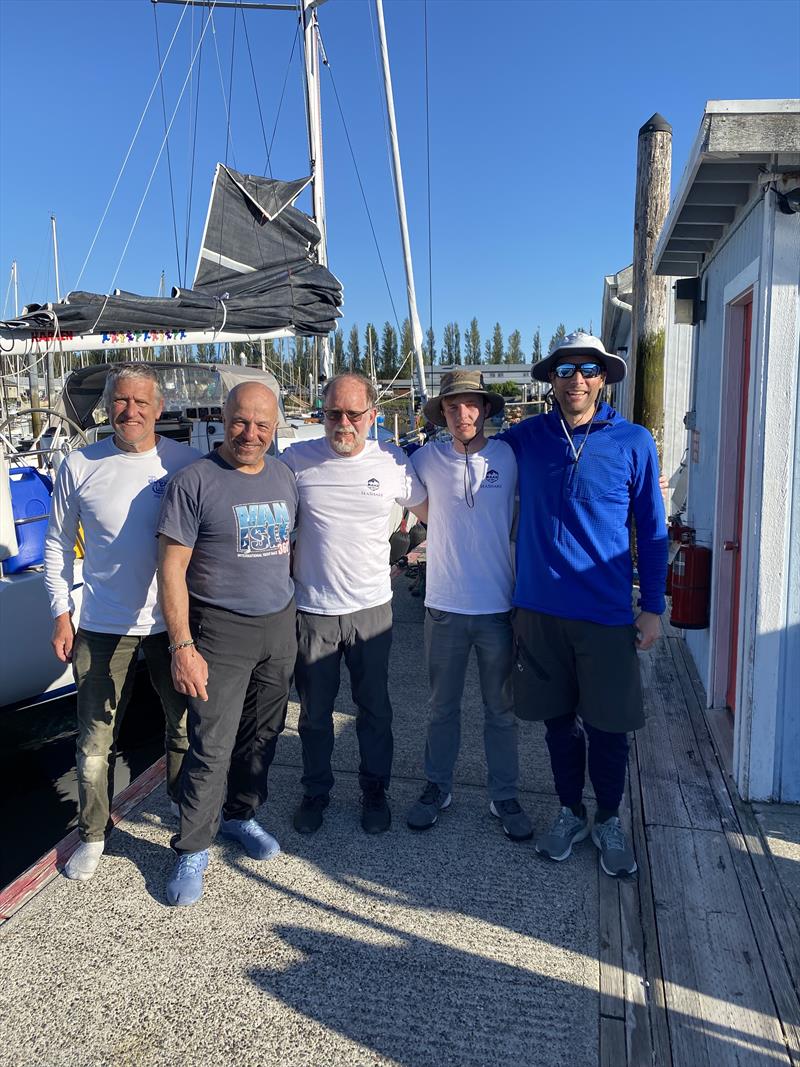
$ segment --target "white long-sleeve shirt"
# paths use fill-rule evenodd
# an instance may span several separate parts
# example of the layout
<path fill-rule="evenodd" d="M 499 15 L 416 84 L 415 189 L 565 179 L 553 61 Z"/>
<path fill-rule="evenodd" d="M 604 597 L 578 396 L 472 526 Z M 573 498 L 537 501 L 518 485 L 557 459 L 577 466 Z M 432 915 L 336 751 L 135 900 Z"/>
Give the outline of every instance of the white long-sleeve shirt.
<path fill-rule="evenodd" d="M 111 437 L 69 454 L 62 464 L 56 481 L 45 543 L 45 580 L 53 618 L 73 609 L 72 596 L 75 546 L 79 523 L 83 531 L 85 554 L 83 569 L 84 585 L 80 621 L 83 629 L 104 633 L 140 635 L 161 632 L 166 628 L 157 600 L 157 523 L 168 479 L 181 468 L 201 457 L 195 449 L 160 436 L 154 449 L 141 453 L 124 452 Z"/>

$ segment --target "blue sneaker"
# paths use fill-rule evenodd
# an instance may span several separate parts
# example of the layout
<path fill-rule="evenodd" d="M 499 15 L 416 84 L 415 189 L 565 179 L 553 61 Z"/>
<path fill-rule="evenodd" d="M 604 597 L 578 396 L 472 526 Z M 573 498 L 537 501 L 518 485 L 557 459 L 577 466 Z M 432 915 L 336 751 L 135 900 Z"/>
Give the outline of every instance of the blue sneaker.
<path fill-rule="evenodd" d="M 276 839 L 266 832 L 254 818 L 247 820 L 226 820 L 223 816 L 220 823 L 220 831 L 223 836 L 231 838 L 238 842 L 253 860 L 268 860 L 280 853 L 280 846 Z"/>
<path fill-rule="evenodd" d="M 167 884 L 166 895 L 168 903 L 175 906 L 188 906 L 199 900 L 203 891 L 203 875 L 209 863 L 209 855 L 208 850 L 198 852 L 179 855 L 172 878 Z"/>

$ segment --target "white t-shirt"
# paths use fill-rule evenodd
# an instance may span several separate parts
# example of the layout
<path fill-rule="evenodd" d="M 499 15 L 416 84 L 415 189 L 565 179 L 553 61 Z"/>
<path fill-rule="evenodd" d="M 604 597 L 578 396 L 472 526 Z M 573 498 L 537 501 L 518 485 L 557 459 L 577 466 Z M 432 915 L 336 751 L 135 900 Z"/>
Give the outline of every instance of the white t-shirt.
<path fill-rule="evenodd" d="M 512 449 L 507 444 L 489 439 L 481 450 L 466 457 L 456 451 L 452 443 L 433 442 L 414 452 L 412 462 L 428 493 L 426 595 L 426 607 L 462 614 L 489 614 L 510 611 L 514 585 L 512 548 L 510 540 L 517 480 L 517 465 Z"/>
<path fill-rule="evenodd" d="M 299 496 L 293 571 L 297 608 L 311 613 L 331 615 L 345 614 L 383 604 L 391 599 L 389 556 L 390 518 L 395 502 L 408 507 L 423 502 L 426 495 L 407 456 L 394 445 L 367 440 L 363 450 L 355 456 L 339 456 L 324 438 L 294 444 L 279 456 L 295 474 Z"/>
<path fill-rule="evenodd" d="M 134 454 L 118 449 L 113 436 L 69 454 L 61 465 L 55 485 L 45 543 L 45 579 L 53 618 L 73 608 L 71 593 L 73 583 L 74 551 L 79 522 L 83 530 L 85 553 L 83 569 L 84 584 L 80 623 L 84 629 L 103 633 L 143 635 L 165 631 L 165 624 L 158 604 L 156 574 L 158 549 L 156 532 L 161 505 L 169 478 L 180 469 L 202 457 L 199 451 L 161 436 L 152 450 Z"/>

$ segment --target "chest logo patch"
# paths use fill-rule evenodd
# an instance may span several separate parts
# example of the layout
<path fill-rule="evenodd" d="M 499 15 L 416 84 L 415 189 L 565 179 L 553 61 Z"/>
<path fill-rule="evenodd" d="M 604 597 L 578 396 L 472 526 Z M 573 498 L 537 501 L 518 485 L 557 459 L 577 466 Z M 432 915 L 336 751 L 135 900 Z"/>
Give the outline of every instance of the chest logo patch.
<path fill-rule="evenodd" d="M 380 490 L 380 481 L 376 478 L 370 478 L 367 482 L 367 489 L 370 494 L 377 494 Z"/>
<path fill-rule="evenodd" d="M 291 524 L 290 514 L 285 501 L 273 501 L 233 506 L 237 529 L 237 557 L 260 557 L 286 555 L 289 551 Z"/>
<path fill-rule="evenodd" d="M 487 472 L 482 484 L 487 487 L 501 487 L 500 482 L 500 476 L 498 471 L 494 469 L 489 469 Z"/>
<path fill-rule="evenodd" d="M 165 494 L 167 486 L 168 476 L 165 475 L 159 478 L 151 475 L 148 480 L 154 495 L 159 498 L 163 497 Z"/>

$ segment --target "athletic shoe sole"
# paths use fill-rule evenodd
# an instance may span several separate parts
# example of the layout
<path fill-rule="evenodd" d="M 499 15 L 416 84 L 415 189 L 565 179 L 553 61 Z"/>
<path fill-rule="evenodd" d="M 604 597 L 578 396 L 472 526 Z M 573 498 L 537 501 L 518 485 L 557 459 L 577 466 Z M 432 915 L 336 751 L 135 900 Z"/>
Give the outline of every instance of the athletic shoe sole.
<path fill-rule="evenodd" d="M 423 825 L 416 825 L 407 820 L 407 824 L 408 828 L 415 832 L 423 832 L 432 828 L 438 821 L 439 812 L 447 810 L 450 806 L 452 801 L 452 796 L 449 794 L 447 799 L 441 806 L 437 806 L 437 811 L 433 819 L 430 823 Z"/>

